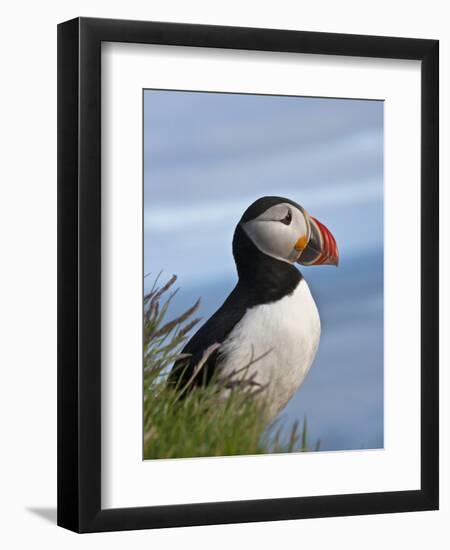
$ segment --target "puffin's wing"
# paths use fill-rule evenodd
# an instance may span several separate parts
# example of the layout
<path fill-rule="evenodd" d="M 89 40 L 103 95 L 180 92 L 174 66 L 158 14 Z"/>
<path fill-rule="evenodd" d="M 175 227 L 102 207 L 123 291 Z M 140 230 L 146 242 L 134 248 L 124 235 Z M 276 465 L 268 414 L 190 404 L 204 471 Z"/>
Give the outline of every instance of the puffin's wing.
<path fill-rule="evenodd" d="M 184 387 L 192 377 L 196 366 L 202 358 L 205 351 L 215 343 L 222 344 L 235 326 L 242 318 L 246 312 L 247 308 L 247 301 L 245 295 L 239 287 L 237 286 L 231 293 L 223 304 L 204 324 L 194 335 L 189 341 L 183 349 L 181 353 L 191 355 L 186 359 L 180 359 L 175 362 L 168 378 L 168 383 L 179 388 Z M 214 372 L 217 363 L 217 359 L 220 348 L 210 355 L 208 360 L 194 380 L 194 385 L 200 385 L 209 382 Z"/>

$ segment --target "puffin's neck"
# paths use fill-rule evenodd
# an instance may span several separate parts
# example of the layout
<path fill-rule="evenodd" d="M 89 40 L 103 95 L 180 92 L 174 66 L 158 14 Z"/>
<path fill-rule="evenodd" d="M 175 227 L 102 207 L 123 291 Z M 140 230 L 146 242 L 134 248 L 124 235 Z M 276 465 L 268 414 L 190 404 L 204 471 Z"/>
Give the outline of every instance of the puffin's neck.
<path fill-rule="evenodd" d="M 292 264 L 278 260 L 263 253 L 254 245 L 240 225 L 237 226 L 233 240 L 233 253 L 239 278 L 238 286 L 244 291 L 253 305 L 276 301 L 292 293 L 302 279 L 302 275 Z"/>

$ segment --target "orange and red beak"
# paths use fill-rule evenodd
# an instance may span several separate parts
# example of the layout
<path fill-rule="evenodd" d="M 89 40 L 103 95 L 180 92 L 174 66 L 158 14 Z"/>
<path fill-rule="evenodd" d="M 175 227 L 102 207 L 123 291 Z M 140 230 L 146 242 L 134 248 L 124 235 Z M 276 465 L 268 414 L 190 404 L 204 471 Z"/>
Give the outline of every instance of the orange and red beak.
<path fill-rule="evenodd" d="M 310 237 L 308 242 L 297 261 L 301 264 L 306 266 L 315 265 L 331 265 L 338 266 L 339 260 L 339 253 L 335 238 L 326 226 L 311 216 L 308 216 L 310 224 Z"/>

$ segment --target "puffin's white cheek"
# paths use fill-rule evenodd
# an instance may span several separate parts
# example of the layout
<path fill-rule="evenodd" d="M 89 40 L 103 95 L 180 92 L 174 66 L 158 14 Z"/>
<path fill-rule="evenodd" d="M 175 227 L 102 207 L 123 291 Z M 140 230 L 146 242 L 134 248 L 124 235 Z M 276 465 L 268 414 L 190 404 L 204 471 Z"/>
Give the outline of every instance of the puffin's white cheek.
<path fill-rule="evenodd" d="M 272 257 L 286 261 L 293 262 L 297 259 L 298 253 L 295 249 L 296 238 L 290 226 L 286 226 L 278 221 L 251 221 L 243 226 L 247 234 L 260 251 Z"/>
<path fill-rule="evenodd" d="M 270 225 L 274 225 L 274 226 L 267 236 L 268 243 L 268 247 L 272 252 L 273 255 L 279 257 L 283 259 L 289 260 L 290 254 L 293 248 L 292 241 L 290 234 L 289 228 L 278 222 L 273 222 L 273 224 L 267 224 Z"/>

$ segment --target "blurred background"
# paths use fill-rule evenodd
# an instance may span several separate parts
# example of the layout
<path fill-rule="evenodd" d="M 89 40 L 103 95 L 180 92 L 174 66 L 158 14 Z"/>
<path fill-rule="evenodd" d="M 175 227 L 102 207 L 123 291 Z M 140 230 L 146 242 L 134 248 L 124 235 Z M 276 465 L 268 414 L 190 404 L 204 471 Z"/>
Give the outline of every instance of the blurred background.
<path fill-rule="evenodd" d="M 320 450 L 345 450 L 383 447 L 383 105 L 382 101 L 147 90 L 144 94 L 144 273 L 150 275 L 143 281 L 146 291 L 162 270 L 162 281 L 176 273 L 180 290 L 169 312 L 171 317 L 187 309 L 197 298 L 201 298 L 200 314 L 204 321 L 221 305 L 238 280 L 230 247 L 234 229 L 246 207 L 263 194 L 285 196 L 297 202 L 326 225 L 337 239 L 340 255 L 340 267 L 302 267 L 302 272 L 310 287 L 319 309 L 322 323 L 322 337 L 315 361 L 304 383 L 277 420 L 277 425 L 288 431 L 296 420 L 307 418 L 310 444 L 320 440 Z"/>

